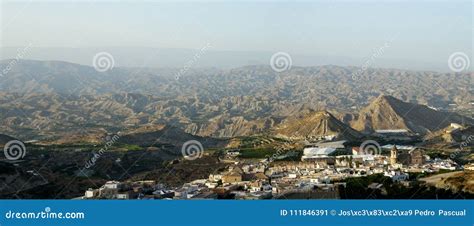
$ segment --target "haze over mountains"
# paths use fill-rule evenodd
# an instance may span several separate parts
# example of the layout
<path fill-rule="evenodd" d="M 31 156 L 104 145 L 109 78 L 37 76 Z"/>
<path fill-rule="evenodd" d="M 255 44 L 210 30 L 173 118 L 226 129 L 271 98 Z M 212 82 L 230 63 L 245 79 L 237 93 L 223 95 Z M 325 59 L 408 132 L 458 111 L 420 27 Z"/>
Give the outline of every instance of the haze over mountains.
<path fill-rule="evenodd" d="M 93 56 L 99 52 L 107 52 L 112 54 L 118 67 L 168 67 L 177 68 L 182 67 L 197 54 L 200 54 L 199 60 L 193 62 L 193 67 L 227 68 L 225 69 L 240 67 L 248 65 L 264 65 L 268 64 L 269 58 L 276 52 L 268 51 L 244 51 L 218 50 L 213 47 L 211 43 L 204 43 L 195 49 L 134 47 L 106 47 L 104 48 L 92 47 L 68 48 L 64 47 L 38 47 L 29 45 L 21 47 L 0 47 L 0 60 L 12 59 L 17 57 L 16 56 L 23 51 L 28 59 L 47 61 L 53 61 L 58 60 L 85 65 L 91 66 Z M 402 69 L 419 70 L 424 70 L 448 72 L 450 71 L 445 61 L 439 62 L 421 61 L 402 59 L 387 58 L 380 56 L 375 60 L 370 60 L 372 56 L 369 54 L 365 57 L 349 57 L 343 56 L 313 55 L 297 54 L 289 52 L 296 66 L 335 65 L 347 66 L 356 65 L 364 65 L 369 59 L 372 67 L 398 68 Z"/>
<path fill-rule="evenodd" d="M 368 69 L 354 75 L 360 68 L 335 66 L 295 67 L 288 71 L 276 73 L 268 66 L 248 66 L 231 69 L 191 69 L 176 79 L 179 68 L 154 69 L 150 68 L 115 68 L 104 73 L 98 72 L 92 67 L 64 62 L 21 60 L 3 77 L 0 86 L 0 132 L 25 139 L 47 139 L 69 141 L 94 141 L 106 132 L 129 131 L 161 124 L 176 127 L 192 135 L 218 137 L 234 137 L 274 131 L 289 137 L 307 137 L 340 133 L 349 138 L 359 136 L 359 132 L 368 132 L 375 129 L 407 129 L 420 134 L 426 134 L 444 128 L 452 122 L 472 124 L 473 73 L 443 73 L 408 71 L 392 69 Z M 294 120 L 300 120 L 305 126 L 293 128 Z M 0 68 L 5 68 L 10 61 L 1 61 Z M 329 111 L 321 114 L 321 110 Z"/>

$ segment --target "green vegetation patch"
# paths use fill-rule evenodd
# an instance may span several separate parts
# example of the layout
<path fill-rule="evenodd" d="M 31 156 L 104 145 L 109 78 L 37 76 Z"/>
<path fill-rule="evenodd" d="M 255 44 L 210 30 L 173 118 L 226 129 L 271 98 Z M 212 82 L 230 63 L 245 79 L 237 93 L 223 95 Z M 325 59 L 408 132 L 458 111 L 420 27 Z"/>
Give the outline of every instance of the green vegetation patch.
<path fill-rule="evenodd" d="M 269 157 L 275 153 L 277 152 L 273 149 L 269 148 L 256 148 L 254 149 L 250 149 L 240 150 L 240 154 L 239 157 L 242 158 L 264 158 Z"/>
<path fill-rule="evenodd" d="M 124 148 L 128 150 L 126 151 L 136 151 L 143 150 L 143 148 L 137 145 L 131 144 L 124 144 L 119 146 L 120 148 Z"/>

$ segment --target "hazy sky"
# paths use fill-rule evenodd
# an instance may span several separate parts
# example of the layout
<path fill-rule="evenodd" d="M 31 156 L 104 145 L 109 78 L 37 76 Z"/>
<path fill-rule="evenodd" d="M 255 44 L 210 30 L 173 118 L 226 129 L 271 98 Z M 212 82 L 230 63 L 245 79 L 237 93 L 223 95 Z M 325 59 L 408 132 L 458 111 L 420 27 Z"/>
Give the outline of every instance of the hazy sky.
<path fill-rule="evenodd" d="M 144 47 L 189 48 L 198 49 L 210 42 L 215 50 L 252 50 L 284 51 L 300 54 L 357 57 L 365 57 L 376 49 L 388 45 L 383 54 L 390 58 L 444 62 L 451 53 L 461 51 L 472 57 L 473 41 L 473 1 L 307 1 L 303 2 L 247 1 L 205 1 L 189 2 L 143 1 L 45 1 L 2 1 L 2 46 L 24 46 L 31 42 L 33 46 L 60 47 L 139 46 Z"/>

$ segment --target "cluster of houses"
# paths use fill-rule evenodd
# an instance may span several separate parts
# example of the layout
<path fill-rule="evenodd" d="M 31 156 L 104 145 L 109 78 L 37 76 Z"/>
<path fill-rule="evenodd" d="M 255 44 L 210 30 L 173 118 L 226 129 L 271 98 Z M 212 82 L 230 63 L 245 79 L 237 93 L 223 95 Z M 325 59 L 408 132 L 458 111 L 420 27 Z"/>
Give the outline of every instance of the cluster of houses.
<path fill-rule="evenodd" d="M 162 185 L 154 183 L 156 182 L 152 180 L 148 180 L 146 181 L 136 181 L 132 183 L 125 183 L 117 181 L 107 181 L 104 185 L 97 189 L 90 188 L 86 190 L 84 196 L 79 198 L 86 199 L 137 199 L 144 198 L 145 194 L 149 194 L 160 189 Z"/>
<path fill-rule="evenodd" d="M 407 145 L 393 145 L 389 144 L 382 146 L 374 153 L 369 153 L 357 146 L 351 148 L 351 154 L 348 154 L 343 140 L 336 142 L 329 142 L 308 146 L 304 148 L 301 161 L 314 163 L 317 168 L 333 167 L 338 168 L 348 167 L 353 169 L 364 168 L 377 169 L 375 168 L 384 169 L 413 170 L 434 172 L 443 169 L 454 170 L 459 168 L 458 164 L 450 159 L 432 159 L 427 155 L 425 155 L 423 149 Z"/>
<path fill-rule="evenodd" d="M 325 194 L 336 194 L 338 186 L 346 186 L 344 179 L 352 177 L 362 177 L 373 174 L 381 174 L 392 179 L 393 182 L 409 182 L 409 172 L 429 173 L 438 171 L 442 169 L 453 170 L 460 168 L 455 162 L 449 159 L 430 159 L 423 150 L 412 146 L 396 145 L 383 145 L 379 153 L 366 153 L 358 147 L 352 147 L 348 153 L 344 140 L 336 142 L 324 142 L 306 146 L 300 161 L 277 161 L 270 163 L 266 160 L 252 160 L 240 161 L 237 154 L 232 150 L 224 160 L 229 163 L 228 167 L 222 172 L 211 174 L 206 178 L 196 180 L 186 183 L 179 187 L 169 188 L 152 180 L 128 182 L 109 181 L 99 188 L 87 190 L 82 198 L 87 199 L 219 199 L 223 198 L 244 199 L 264 199 L 275 198 L 293 192 L 313 191 L 317 190 Z M 376 188 L 381 185 L 373 184 L 371 186 Z"/>

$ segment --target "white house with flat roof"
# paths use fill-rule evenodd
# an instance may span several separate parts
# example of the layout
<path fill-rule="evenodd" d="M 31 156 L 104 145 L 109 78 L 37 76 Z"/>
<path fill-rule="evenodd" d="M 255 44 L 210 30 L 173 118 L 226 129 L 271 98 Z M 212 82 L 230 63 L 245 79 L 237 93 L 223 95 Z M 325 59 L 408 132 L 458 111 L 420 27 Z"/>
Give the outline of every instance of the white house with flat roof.
<path fill-rule="evenodd" d="M 303 153 L 302 160 L 318 158 L 326 157 L 336 151 L 336 148 L 324 147 L 325 148 L 315 147 L 306 147 L 308 148 L 304 148 Z"/>

